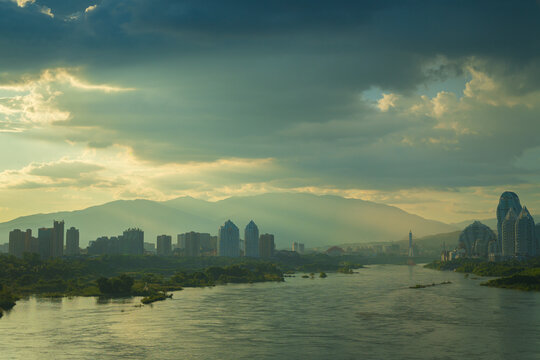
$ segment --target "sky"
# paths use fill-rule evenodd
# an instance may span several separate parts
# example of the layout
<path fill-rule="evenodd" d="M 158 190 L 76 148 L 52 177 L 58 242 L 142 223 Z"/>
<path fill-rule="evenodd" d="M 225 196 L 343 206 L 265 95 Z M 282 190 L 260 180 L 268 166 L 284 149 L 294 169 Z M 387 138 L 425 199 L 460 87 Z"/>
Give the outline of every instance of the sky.
<path fill-rule="evenodd" d="M 494 217 L 499 195 L 506 190 L 516 191 L 534 215 L 540 211 L 540 1 L 346 1 L 298 0 L 294 1 L 148 0 L 0 0 L 0 222 L 24 215 L 78 209 L 119 199 L 167 200 L 181 195 L 210 200 L 272 192 L 305 192 L 357 198 L 395 206 L 427 218 L 450 222 Z"/>

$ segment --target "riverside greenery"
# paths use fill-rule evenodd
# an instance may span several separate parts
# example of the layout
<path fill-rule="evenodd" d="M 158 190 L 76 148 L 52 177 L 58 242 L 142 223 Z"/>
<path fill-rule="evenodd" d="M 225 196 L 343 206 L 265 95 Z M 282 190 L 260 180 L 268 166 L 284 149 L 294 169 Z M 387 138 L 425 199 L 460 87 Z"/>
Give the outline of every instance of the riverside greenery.
<path fill-rule="evenodd" d="M 82 296 L 117 297 L 122 296 L 142 296 L 151 300 L 161 300 L 170 291 L 180 290 L 185 287 L 200 287 L 231 283 L 250 283 L 270 281 L 283 281 L 283 272 L 306 271 L 335 271 L 343 267 L 361 267 L 358 257 L 333 257 L 322 254 L 302 255 L 286 252 L 268 260 L 243 258 L 207 257 L 167 257 L 149 256 L 107 255 L 92 257 L 85 256 L 42 260 L 35 254 L 24 254 L 23 259 L 7 255 L 0 255 L 0 309 L 8 310 L 13 306 L 18 298 L 31 295 L 37 295 L 49 297 Z"/>
<path fill-rule="evenodd" d="M 450 270 L 465 273 L 471 273 L 480 276 L 491 276 L 500 278 L 490 280 L 481 284 L 485 286 L 513 289 L 528 291 L 540 291 L 540 257 L 536 257 L 520 261 L 516 259 L 498 262 L 491 262 L 480 259 L 475 259 L 463 258 L 445 262 L 441 261 L 435 261 L 426 265 L 424 267 L 439 270 Z"/>

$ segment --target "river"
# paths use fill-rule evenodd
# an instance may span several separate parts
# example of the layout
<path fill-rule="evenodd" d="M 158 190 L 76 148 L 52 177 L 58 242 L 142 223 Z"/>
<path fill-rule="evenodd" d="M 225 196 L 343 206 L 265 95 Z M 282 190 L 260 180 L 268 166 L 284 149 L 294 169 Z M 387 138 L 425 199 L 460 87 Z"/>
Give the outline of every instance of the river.
<path fill-rule="evenodd" d="M 425 269 L 420 266 L 372 265 L 351 275 L 330 273 L 327 278 L 304 279 L 298 274 L 282 283 L 271 283 L 217 286 L 212 288 L 192 288 L 174 293 L 173 299 L 140 307 L 140 298 L 115 300 L 102 302 L 95 298 L 66 298 L 53 300 L 36 298 L 22 300 L 0 320 L 0 359 L 295 359 L 540 359 L 540 294 L 483 287 L 478 284 L 486 279 L 466 278 L 462 274 Z M 409 289 L 411 285 L 448 281 L 453 283 L 421 289 Z"/>

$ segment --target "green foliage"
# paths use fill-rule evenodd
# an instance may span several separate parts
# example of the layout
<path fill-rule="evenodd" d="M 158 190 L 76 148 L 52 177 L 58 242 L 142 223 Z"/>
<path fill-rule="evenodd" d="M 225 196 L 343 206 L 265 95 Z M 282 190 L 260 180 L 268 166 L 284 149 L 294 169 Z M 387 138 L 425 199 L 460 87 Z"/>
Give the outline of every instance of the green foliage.
<path fill-rule="evenodd" d="M 435 261 L 425 266 L 428 268 L 439 270 L 452 270 L 458 272 L 472 273 L 481 276 L 501 276 L 501 278 L 487 281 L 481 285 L 494 287 L 514 289 L 529 291 L 540 291 L 540 258 L 525 259 L 525 261 L 511 260 L 499 262 L 489 262 L 479 259 L 472 259 L 464 258 L 445 262 Z"/>
<path fill-rule="evenodd" d="M 104 277 L 99 278 L 96 282 L 101 293 L 107 295 L 130 295 L 132 292 L 132 288 L 134 284 L 134 279 L 126 274 L 123 274 L 119 277 L 108 279 Z"/>
<path fill-rule="evenodd" d="M 149 304 L 158 301 L 162 301 L 167 299 L 168 298 L 172 298 L 172 294 L 167 294 L 164 292 L 158 292 L 158 293 L 145 297 L 140 301 L 144 304 Z"/>

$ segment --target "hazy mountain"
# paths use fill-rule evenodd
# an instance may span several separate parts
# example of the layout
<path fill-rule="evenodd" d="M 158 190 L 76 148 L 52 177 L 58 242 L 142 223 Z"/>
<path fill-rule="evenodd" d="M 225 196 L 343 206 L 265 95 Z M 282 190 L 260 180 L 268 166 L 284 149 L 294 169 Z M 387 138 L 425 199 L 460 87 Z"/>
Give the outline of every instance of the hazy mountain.
<path fill-rule="evenodd" d="M 475 221 L 479 221 L 484 224 L 488 226 L 493 230 L 496 232 L 497 230 L 497 219 L 495 218 L 489 218 L 491 219 L 473 220 L 467 220 L 460 222 L 450 224 L 460 228 L 458 229 L 463 229 L 474 222 Z"/>
<path fill-rule="evenodd" d="M 67 228 L 74 226 L 80 229 L 82 247 L 98 236 L 121 234 L 123 230 L 129 227 L 139 227 L 145 231 L 145 241 L 154 243 L 157 234 L 171 234 L 175 243 L 176 234 L 192 230 L 216 234 L 219 227 L 225 220 L 230 219 L 240 228 L 242 238 L 245 225 L 252 219 L 258 224 L 261 233 L 267 232 L 275 234 L 277 248 L 288 248 L 292 241 L 304 242 L 307 247 L 336 244 L 381 241 L 388 241 L 405 238 L 410 228 L 418 236 L 457 230 L 455 226 L 423 218 L 406 212 L 398 208 L 366 201 L 332 196 L 317 196 L 308 194 L 284 193 L 231 198 L 216 202 L 211 202 L 185 197 L 163 202 L 157 202 L 145 200 L 117 201 L 76 211 L 34 215 L 22 217 L 0 224 L 0 231 L 6 241 L 10 230 L 17 228 L 25 229 L 30 227 L 36 234 L 39 227 L 51 226 L 53 219 L 65 220 Z"/>

